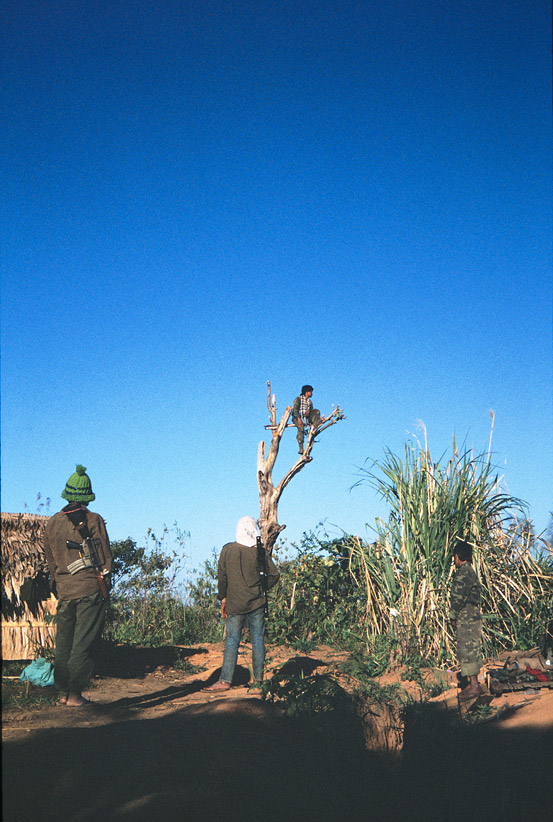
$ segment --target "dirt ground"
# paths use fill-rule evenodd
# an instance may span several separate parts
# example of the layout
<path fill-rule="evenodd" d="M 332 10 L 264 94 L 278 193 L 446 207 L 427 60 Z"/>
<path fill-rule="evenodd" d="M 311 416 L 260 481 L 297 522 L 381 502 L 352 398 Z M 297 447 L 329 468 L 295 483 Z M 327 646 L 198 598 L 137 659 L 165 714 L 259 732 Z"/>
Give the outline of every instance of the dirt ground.
<path fill-rule="evenodd" d="M 224 816 L 225 820 L 351 820 L 446 819 L 527 820 L 533 812 L 550 813 L 553 800 L 553 691 L 523 692 L 495 698 L 485 722 L 460 721 L 456 686 L 428 703 L 415 703 L 405 715 L 405 727 L 376 710 L 366 717 L 365 730 L 346 716 L 324 715 L 314 721 L 291 719 L 278 706 L 261 700 L 258 691 L 249 689 L 249 648 L 242 652 L 235 677 L 236 687 L 219 694 L 206 694 L 201 689 L 219 678 L 223 644 L 182 649 L 116 649 L 105 658 L 86 696 L 94 702 L 89 708 L 68 708 L 51 705 L 3 710 L 3 785 L 4 819 L 8 822 L 60 819 L 82 822 L 97 820 L 209 820 Z M 282 648 L 268 650 L 267 676 L 286 661 L 307 673 L 320 672 L 346 656 L 323 647 L 303 656 Z M 198 668 L 193 673 L 173 667 L 176 653 Z M 380 684 L 398 681 L 398 677 L 388 676 Z"/>

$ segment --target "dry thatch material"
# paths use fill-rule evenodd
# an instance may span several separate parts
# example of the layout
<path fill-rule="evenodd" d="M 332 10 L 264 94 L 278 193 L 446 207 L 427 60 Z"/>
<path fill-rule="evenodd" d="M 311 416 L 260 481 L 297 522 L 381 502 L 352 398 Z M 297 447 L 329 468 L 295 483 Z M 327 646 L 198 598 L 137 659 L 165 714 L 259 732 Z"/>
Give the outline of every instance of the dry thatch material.
<path fill-rule="evenodd" d="M 47 615 L 56 613 L 57 602 L 51 595 L 46 584 L 48 568 L 42 542 L 44 530 L 48 517 L 39 515 L 1 513 L 2 544 L 2 653 L 4 659 L 29 659 L 38 656 L 42 650 L 54 647 L 55 626 L 47 620 Z M 22 599 L 22 587 L 26 593 L 26 599 Z"/>
<path fill-rule="evenodd" d="M 49 517 L 40 515 L 1 513 L 2 544 L 2 596 L 17 603 L 21 602 L 20 593 L 25 578 L 36 578 L 40 572 L 47 573 L 48 568 L 42 542 L 45 525 Z"/>

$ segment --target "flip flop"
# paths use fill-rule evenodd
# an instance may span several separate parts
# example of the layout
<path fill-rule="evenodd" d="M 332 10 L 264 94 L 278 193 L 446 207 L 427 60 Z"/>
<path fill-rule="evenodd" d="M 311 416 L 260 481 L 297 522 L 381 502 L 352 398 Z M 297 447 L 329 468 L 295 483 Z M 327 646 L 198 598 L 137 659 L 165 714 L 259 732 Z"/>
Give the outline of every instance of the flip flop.
<path fill-rule="evenodd" d="M 200 689 L 204 692 L 222 692 L 226 691 L 230 689 L 230 684 L 219 680 L 211 685 Z"/>

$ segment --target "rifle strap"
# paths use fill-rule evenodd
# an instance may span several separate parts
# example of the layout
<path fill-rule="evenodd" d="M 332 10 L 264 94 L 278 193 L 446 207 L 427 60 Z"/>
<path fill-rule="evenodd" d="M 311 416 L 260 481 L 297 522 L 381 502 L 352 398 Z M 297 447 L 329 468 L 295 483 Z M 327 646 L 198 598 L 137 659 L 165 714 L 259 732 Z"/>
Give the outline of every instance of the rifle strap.
<path fill-rule="evenodd" d="M 90 533 L 87 522 L 87 513 L 86 509 L 79 505 L 77 505 L 70 509 L 68 505 L 64 510 L 64 512 L 72 524 L 78 531 L 83 540 L 90 536 Z"/>
<path fill-rule="evenodd" d="M 81 506 L 76 506 L 68 510 L 64 509 L 64 513 L 67 515 L 72 524 L 79 533 L 83 542 L 88 539 L 92 539 L 96 545 L 96 543 L 89 529 L 87 521 L 87 510 Z M 105 561 L 103 558 L 102 563 Z"/>

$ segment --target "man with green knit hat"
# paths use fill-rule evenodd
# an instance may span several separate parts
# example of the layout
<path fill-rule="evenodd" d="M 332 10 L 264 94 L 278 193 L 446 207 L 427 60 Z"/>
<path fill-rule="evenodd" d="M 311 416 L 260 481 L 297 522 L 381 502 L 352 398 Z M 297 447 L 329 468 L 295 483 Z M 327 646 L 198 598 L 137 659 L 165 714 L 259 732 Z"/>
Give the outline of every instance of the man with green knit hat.
<path fill-rule="evenodd" d="M 62 498 L 70 502 L 77 502 L 86 505 L 90 502 L 95 500 L 95 495 L 92 491 L 91 482 L 86 472 L 86 468 L 81 465 L 76 465 L 76 472 L 72 474 L 68 480 L 64 489 L 61 494 Z"/>
<path fill-rule="evenodd" d="M 56 646 L 54 666 L 54 680 L 60 694 L 59 703 L 68 707 L 78 707 L 90 704 L 81 694 L 93 674 L 95 651 L 103 629 L 112 562 L 109 540 L 103 518 L 87 509 L 88 503 L 96 499 L 85 466 L 77 465 L 76 470 L 69 478 L 61 495 L 68 503 L 62 510 L 50 518 L 45 528 L 44 548 L 50 571 L 51 587 L 58 599 Z"/>

